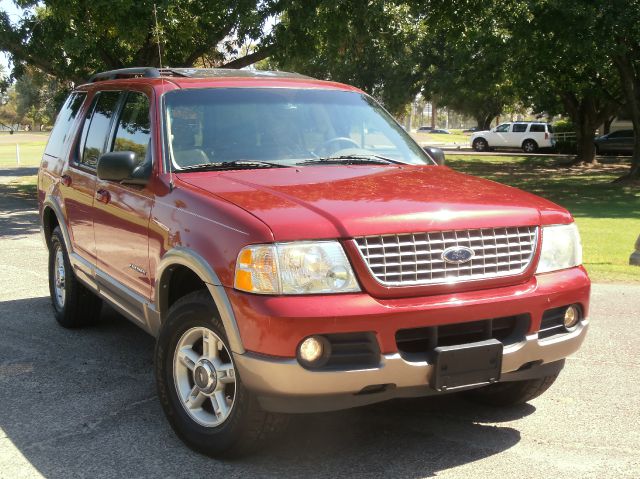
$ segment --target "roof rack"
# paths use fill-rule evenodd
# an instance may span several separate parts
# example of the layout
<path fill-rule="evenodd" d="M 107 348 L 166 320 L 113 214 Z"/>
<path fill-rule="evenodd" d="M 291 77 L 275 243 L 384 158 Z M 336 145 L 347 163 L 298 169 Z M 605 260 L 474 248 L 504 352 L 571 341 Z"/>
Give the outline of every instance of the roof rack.
<path fill-rule="evenodd" d="M 107 71 L 95 74 L 89 78 L 89 83 L 111 80 L 122 78 L 158 78 L 167 76 L 174 77 L 200 78 L 221 77 L 268 77 L 291 78 L 311 78 L 300 74 L 277 71 L 245 70 L 218 68 L 168 68 L 142 67 L 134 67 Z"/>

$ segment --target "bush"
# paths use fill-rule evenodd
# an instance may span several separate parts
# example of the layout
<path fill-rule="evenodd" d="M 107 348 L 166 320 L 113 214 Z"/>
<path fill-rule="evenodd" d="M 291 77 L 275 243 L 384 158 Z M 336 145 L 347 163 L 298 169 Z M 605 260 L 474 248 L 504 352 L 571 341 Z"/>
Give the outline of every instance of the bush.
<path fill-rule="evenodd" d="M 554 132 L 560 133 L 569 132 L 575 132 L 575 127 L 571 120 L 567 119 L 562 119 L 553 123 L 552 126 L 554 130 Z"/>

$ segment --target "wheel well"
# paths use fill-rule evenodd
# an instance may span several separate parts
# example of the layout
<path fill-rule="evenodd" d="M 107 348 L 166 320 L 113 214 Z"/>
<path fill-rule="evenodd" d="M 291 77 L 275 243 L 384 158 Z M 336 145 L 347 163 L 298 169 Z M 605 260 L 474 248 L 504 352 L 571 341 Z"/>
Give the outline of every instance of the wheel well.
<path fill-rule="evenodd" d="M 59 226 L 59 222 L 57 217 L 55 213 L 52 208 L 46 207 L 43 212 L 42 223 L 47 246 L 49 246 L 52 233 L 55 227 Z"/>
<path fill-rule="evenodd" d="M 199 290 L 206 289 L 206 283 L 194 272 L 186 266 L 178 265 L 168 267 L 165 273 L 169 275 L 166 279 L 162 281 L 163 294 L 164 300 L 161 306 L 163 311 L 167 311 L 177 300 L 188 294 Z"/>
<path fill-rule="evenodd" d="M 523 145 L 528 142 L 533 142 L 537 147 L 538 143 L 533 139 L 529 138 L 523 141 L 521 146 L 525 146 Z"/>

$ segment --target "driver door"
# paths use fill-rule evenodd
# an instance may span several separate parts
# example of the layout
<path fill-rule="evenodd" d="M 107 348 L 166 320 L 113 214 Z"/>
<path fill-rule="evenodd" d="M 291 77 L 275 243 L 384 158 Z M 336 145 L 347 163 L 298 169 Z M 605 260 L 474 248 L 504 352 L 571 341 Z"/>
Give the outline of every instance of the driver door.
<path fill-rule="evenodd" d="M 149 242 L 148 229 L 151 209 L 153 204 L 153 194 L 147 186 L 119 183 L 98 178 L 96 186 L 94 227 L 98 273 L 98 280 L 104 290 L 109 293 L 120 306 L 133 312 L 137 317 L 141 317 L 142 302 L 149 298 L 151 293 L 148 246 Z M 140 91 L 127 91 L 117 115 L 106 151 L 133 151 L 144 169 L 149 172 L 152 159 L 150 144 L 151 135 L 150 106 L 150 95 Z"/>

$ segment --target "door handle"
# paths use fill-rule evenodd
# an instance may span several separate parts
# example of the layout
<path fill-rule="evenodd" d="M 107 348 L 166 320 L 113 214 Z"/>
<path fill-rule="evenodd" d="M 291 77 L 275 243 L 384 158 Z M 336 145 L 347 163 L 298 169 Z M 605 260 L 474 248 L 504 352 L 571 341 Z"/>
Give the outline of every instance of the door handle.
<path fill-rule="evenodd" d="M 97 189 L 95 196 L 96 200 L 105 204 L 108 204 L 110 200 L 110 193 L 107 191 L 103 189 L 99 189 L 98 191 Z"/>
<path fill-rule="evenodd" d="M 71 186 L 72 180 L 71 176 L 65 174 L 61 176 L 60 180 L 63 185 L 67 187 Z"/>

